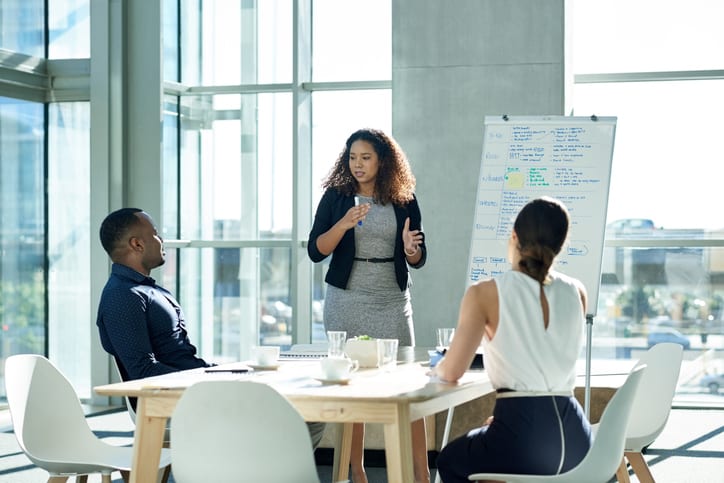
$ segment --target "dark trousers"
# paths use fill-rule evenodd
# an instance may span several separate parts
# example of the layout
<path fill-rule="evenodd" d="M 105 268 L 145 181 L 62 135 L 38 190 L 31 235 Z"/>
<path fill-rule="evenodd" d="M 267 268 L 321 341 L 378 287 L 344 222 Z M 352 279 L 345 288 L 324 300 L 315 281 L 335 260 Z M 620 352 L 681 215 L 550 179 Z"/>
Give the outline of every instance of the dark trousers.
<path fill-rule="evenodd" d="M 438 470 L 444 483 L 468 483 L 468 474 L 477 473 L 552 474 L 563 473 L 575 467 L 584 457 L 591 445 L 591 429 L 580 405 L 574 397 L 553 396 L 503 398 L 497 399 L 494 411 L 494 420 L 490 425 L 470 431 L 467 435 L 455 439 L 442 449 L 437 459 Z"/>

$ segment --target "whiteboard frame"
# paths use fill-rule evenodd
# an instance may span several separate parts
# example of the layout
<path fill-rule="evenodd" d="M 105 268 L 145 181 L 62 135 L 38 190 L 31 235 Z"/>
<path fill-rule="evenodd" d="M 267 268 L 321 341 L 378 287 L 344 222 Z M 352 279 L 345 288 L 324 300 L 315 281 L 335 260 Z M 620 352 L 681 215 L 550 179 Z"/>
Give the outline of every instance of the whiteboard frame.
<path fill-rule="evenodd" d="M 613 153 L 617 120 L 615 116 L 598 117 L 594 116 L 567 116 L 557 115 L 535 116 L 517 116 L 499 115 L 497 116 L 486 116 L 483 128 L 483 138 L 478 179 L 476 186 L 476 207 L 474 211 L 473 228 L 471 236 L 466 277 L 466 285 L 471 285 L 474 281 L 472 275 L 475 243 L 475 226 L 478 216 L 478 202 L 480 194 L 483 174 L 486 167 L 485 158 L 488 146 L 487 135 L 490 127 L 494 125 L 510 125 L 533 126 L 547 125 L 567 127 L 572 126 L 578 126 L 585 127 L 593 123 L 610 126 L 611 132 L 607 147 L 605 159 L 601 159 L 607 166 L 606 175 L 601 184 L 600 190 L 603 204 L 600 215 L 600 222 L 591 233 L 596 240 L 600 240 L 598 259 L 593 261 L 597 271 L 597 276 L 591 278 L 589 283 L 584 283 L 588 293 L 587 308 L 587 320 L 596 315 L 600 290 L 600 285 L 605 232 L 610 186 Z M 581 278 L 575 273 L 571 273 L 561 268 L 562 273 L 577 278 L 583 282 L 590 279 L 585 277 Z M 550 191 L 547 195 L 559 198 L 555 191 Z M 572 213 L 572 226 L 574 221 Z"/>

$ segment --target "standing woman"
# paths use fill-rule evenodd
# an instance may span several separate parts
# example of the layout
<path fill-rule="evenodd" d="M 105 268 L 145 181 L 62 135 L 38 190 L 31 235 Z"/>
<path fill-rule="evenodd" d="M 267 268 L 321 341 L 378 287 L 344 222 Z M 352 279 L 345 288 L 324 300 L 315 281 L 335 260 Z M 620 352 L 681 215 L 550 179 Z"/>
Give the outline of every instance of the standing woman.
<path fill-rule="evenodd" d="M 493 416 L 488 424 L 451 442 L 440 451 L 437 466 L 444 483 L 467 483 L 469 474 L 483 472 L 551 475 L 565 472 L 576 466 L 586 454 L 591 445 L 591 429 L 580 405 L 573 395 L 576 373 L 576 363 L 582 347 L 586 307 L 586 292 L 580 281 L 551 270 L 552 263 L 566 241 L 569 227 L 569 215 L 564 205 L 555 199 L 545 197 L 531 200 L 518 214 L 508 244 L 508 258 L 513 268 L 497 278 L 476 283 L 468 288 L 462 300 L 457 329 L 446 355 L 433 370 L 433 375 L 445 381 L 457 381 L 469 366 L 482 339 L 485 366 L 497 395 Z"/>
<path fill-rule="evenodd" d="M 345 330 L 349 337 L 367 335 L 376 338 L 397 338 L 400 345 L 414 346 L 414 336 L 408 267 L 419 268 L 424 265 L 427 253 L 422 230 L 421 214 L 414 192 L 415 180 L 405 154 L 393 138 L 376 129 L 359 129 L 348 138 L 344 148 L 323 184 L 325 192 L 318 206 L 308 243 L 308 254 L 313 262 L 320 262 L 331 254 L 332 258 L 325 279 L 327 286 L 324 308 L 325 330 Z M 429 482 L 424 419 L 412 423 L 414 468 L 417 482 Z M 353 483 L 367 483 L 363 464 L 364 424 L 354 424 L 351 458 Z"/>

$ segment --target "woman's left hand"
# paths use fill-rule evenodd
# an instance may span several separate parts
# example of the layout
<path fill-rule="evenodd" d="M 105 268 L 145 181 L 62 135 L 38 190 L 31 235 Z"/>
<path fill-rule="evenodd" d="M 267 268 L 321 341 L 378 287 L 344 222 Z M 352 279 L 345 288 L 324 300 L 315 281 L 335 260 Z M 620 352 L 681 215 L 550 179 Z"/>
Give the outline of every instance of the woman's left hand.
<path fill-rule="evenodd" d="M 419 247 L 423 240 L 423 233 L 419 230 L 409 230 L 410 217 L 405 220 L 402 233 L 402 238 L 404 250 L 407 257 L 413 257 L 418 254 Z"/>

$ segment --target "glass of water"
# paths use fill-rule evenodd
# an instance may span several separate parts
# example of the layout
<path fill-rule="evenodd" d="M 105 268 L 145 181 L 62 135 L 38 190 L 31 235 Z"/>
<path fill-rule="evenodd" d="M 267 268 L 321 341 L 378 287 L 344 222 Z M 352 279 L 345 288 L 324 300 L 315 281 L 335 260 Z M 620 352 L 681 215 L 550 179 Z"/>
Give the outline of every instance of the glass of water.
<path fill-rule="evenodd" d="M 327 331 L 328 345 L 328 357 L 333 358 L 341 358 L 345 357 L 345 347 L 347 335 L 346 331 Z"/>

